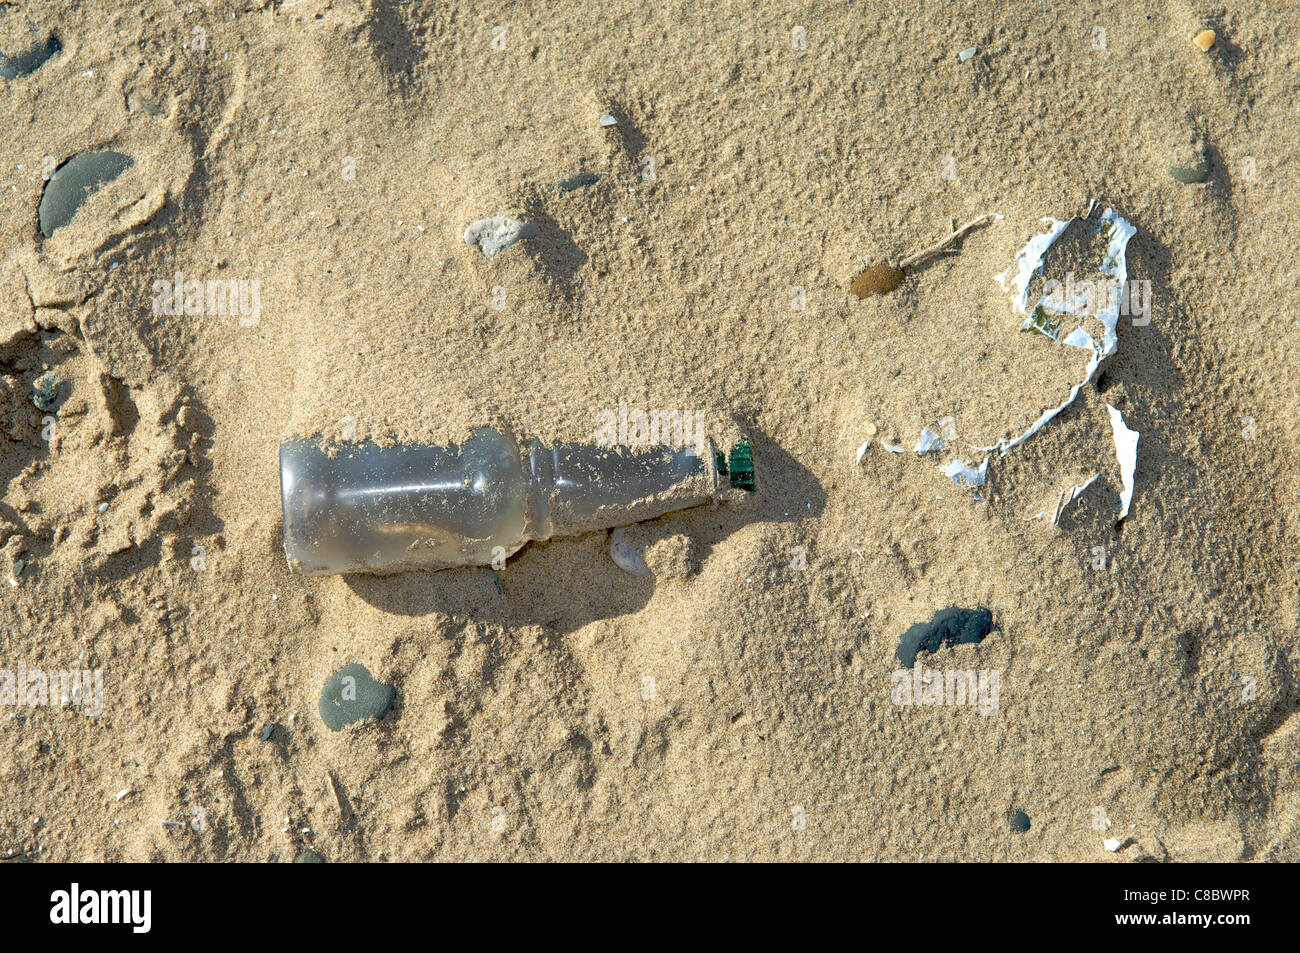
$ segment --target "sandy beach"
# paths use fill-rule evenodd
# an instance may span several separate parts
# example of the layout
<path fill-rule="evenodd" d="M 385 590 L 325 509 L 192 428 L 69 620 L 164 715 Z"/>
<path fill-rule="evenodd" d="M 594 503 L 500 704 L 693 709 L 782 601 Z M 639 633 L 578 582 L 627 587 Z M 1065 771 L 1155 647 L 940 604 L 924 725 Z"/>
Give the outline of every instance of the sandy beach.
<path fill-rule="evenodd" d="M 229 0 L 177 5 L 22 1 L 0 6 L 0 662 L 0 856 L 16 861 L 595 860 L 1300 861 L 1300 489 L 1296 230 L 1300 196 L 1300 7 L 1190 3 L 709 4 Z M 619 535 L 653 573 L 636 577 L 614 562 L 606 530 L 529 544 L 496 568 L 304 577 L 285 560 L 278 453 L 282 440 L 458 446 L 483 426 L 552 444 L 594 440 L 608 415 L 689 415 L 720 448 L 751 442 L 757 490 L 629 526 Z M 1034 310 L 1049 278 L 1066 275 L 1122 283 L 1111 351 L 1105 320 Z M 391 690 L 391 707 L 334 731 L 319 714 L 326 682 L 355 663 Z M 993 629 L 899 662 L 903 634 L 949 607 L 990 610 Z M 901 262 L 975 219 L 979 224 L 917 263 L 884 295 L 850 290 L 866 267 Z M 1017 263 L 1055 221 L 1063 230 L 1017 309 Z M 496 216 L 527 226 L 526 236 L 490 256 L 465 231 Z M 107 169 L 67 210 L 56 190 Z M 980 689 L 955 699 L 953 677 Z"/>

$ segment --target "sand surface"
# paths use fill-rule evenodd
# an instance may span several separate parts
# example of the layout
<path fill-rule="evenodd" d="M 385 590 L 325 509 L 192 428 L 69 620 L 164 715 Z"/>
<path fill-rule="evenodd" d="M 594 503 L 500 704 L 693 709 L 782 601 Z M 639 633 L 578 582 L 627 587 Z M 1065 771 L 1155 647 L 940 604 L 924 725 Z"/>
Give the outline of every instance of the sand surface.
<path fill-rule="evenodd" d="M 64 48 L 34 72 L 0 86 L 0 669 L 102 670 L 102 706 L 0 704 L 0 859 L 291 861 L 309 848 L 331 861 L 402 859 L 1300 860 L 1297 474 L 1300 155 L 1300 10 L 1293 4 L 898 4 L 450 3 L 337 0 L 21 2 L 0 6 L 0 51 L 54 30 Z M 754 445 L 759 491 L 745 502 L 687 510 L 629 530 L 656 576 L 634 579 L 612 563 L 606 532 L 527 546 L 494 580 L 482 567 L 384 577 L 301 578 L 284 562 L 276 448 L 288 436 L 456 443 L 485 423 L 549 441 L 591 439 L 601 412 L 623 405 L 701 413 L 720 443 L 746 433 Z M 1135 224 L 1127 275 L 1150 284 L 1150 323 L 1120 319 L 1117 351 L 1065 412 L 990 468 L 978 494 L 951 482 L 929 457 L 883 450 L 946 418 L 962 452 L 1019 434 L 1082 379 L 1083 353 L 1022 332 L 998 276 L 1048 217 L 1070 219 L 1096 200 Z M 1000 628 L 980 644 L 942 648 L 927 666 L 999 673 L 997 706 L 899 705 L 892 696 L 899 634 L 947 606 L 989 606 Z M 134 162 L 48 238 L 36 226 L 47 173 L 76 154 L 111 148 Z M 397 688 L 389 715 L 333 733 L 316 712 L 328 676 L 354 661 Z M 985 212 L 1003 215 L 916 268 L 892 295 L 858 300 L 848 286 L 864 266 L 903 257 Z M 257 283 L 249 313 L 159 314 L 157 287 L 183 279 Z M 489 259 L 463 239 L 467 224 L 498 214 L 535 224 L 539 234 Z M 1116 524 L 1121 486 L 1107 404 L 1141 435 L 1131 514 Z M 33 406 L 33 382 L 50 369 L 67 389 L 54 414 Z M 1181 185 L 1168 168 L 1210 156 L 1210 181 Z M 1060 494 L 1095 472 L 1099 478 L 1054 524 Z M 1208 25 L 1220 39 L 1204 54 L 1190 39 Z M 567 192 L 556 185 L 582 172 L 599 178 Z"/>

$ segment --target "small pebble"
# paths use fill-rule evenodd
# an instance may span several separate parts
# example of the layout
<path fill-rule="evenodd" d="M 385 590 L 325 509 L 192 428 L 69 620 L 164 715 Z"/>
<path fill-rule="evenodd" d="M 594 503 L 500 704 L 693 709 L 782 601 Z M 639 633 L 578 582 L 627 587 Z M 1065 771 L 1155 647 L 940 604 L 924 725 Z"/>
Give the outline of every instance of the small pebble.
<path fill-rule="evenodd" d="M 598 174 L 587 172 L 580 172 L 563 180 L 556 184 L 555 188 L 560 191 L 568 192 L 593 185 L 598 183 L 600 178 Z"/>
<path fill-rule="evenodd" d="M 261 731 L 260 737 L 261 741 L 266 742 L 271 740 L 274 733 L 274 724 L 267 723 Z"/>
<path fill-rule="evenodd" d="M 1030 820 L 1027 814 L 1023 811 L 1015 811 L 1010 817 L 1009 822 L 1012 830 L 1021 833 L 1027 832 L 1030 828 Z"/>
<path fill-rule="evenodd" d="M 606 128 L 618 125 L 617 119 L 612 115 L 607 113 L 601 116 L 599 120 L 599 125 Z"/>
<path fill-rule="evenodd" d="M 54 372 L 45 372 L 33 382 L 33 391 L 32 402 L 37 409 L 45 413 L 54 412 L 62 402 L 63 382 Z"/>
<path fill-rule="evenodd" d="M 1208 52 L 1215 44 L 1217 38 L 1214 30 L 1206 29 L 1199 33 L 1194 37 L 1193 42 L 1198 48 L 1204 52 Z"/>
<path fill-rule="evenodd" d="M 1104 840 L 1103 845 L 1108 852 L 1117 852 L 1121 846 L 1121 841 L 1116 838 L 1109 838 Z"/>
<path fill-rule="evenodd" d="M 1189 165 L 1170 165 L 1169 170 L 1172 177 L 1181 184 L 1199 184 L 1207 182 L 1211 176 L 1213 168 L 1209 150 L 1202 150 L 1200 162 Z"/>
<path fill-rule="evenodd" d="M 38 224 L 43 235 L 47 237 L 70 221 L 87 198 L 105 184 L 114 180 L 133 164 L 133 160 L 121 153 L 106 151 L 75 155 L 57 169 L 46 184 L 38 208 Z"/>
<path fill-rule="evenodd" d="M 538 237 L 539 231 L 535 225 L 515 220 L 505 216 L 497 216 L 472 222 L 467 228 L 464 234 L 464 240 L 469 246 L 478 245 L 486 257 L 494 257 L 507 248 L 519 241 Z"/>
<path fill-rule="evenodd" d="M 958 55 L 959 61 L 964 63 L 968 61 L 976 55 L 977 51 L 977 46 L 972 46 L 961 51 Z"/>
<path fill-rule="evenodd" d="M 626 573 L 636 578 L 646 578 L 654 575 L 646 563 L 643 555 L 640 550 L 626 542 L 623 529 L 619 528 L 613 531 L 610 538 L 610 554 L 613 561 Z"/>
<path fill-rule="evenodd" d="M 56 35 L 52 34 L 46 40 L 34 42 L 32 46 L 20 53 L 10 56 L 0 53 L 0 78 L 11 80 L 32 73 L 53 56 L 62 50 L 62 44 Z"/>
<path fill-rule="evenodd" d="M 913 625 L 901 636 L 897 652 L 898 660 L 904 668 L 912 668 L 920 652 L 934 653 L 944 646 L 981 643 L 992 631 L 998 629 L 988 608 L 965 609 L 954 607 L 936 612 L 930 621 Z"/>
<path fill-rule="evenodd" d="M 359 663 L 353 663 L 344 667 L 328 680 L 321 692 L 318 707 L 319 716 L 331 730 L 338 731 L 347 725 L 367 718 L 382 719 L 388 712 L 395 700 L 395 689 L 390 685 L 375 680 L 367 668 Z"/>

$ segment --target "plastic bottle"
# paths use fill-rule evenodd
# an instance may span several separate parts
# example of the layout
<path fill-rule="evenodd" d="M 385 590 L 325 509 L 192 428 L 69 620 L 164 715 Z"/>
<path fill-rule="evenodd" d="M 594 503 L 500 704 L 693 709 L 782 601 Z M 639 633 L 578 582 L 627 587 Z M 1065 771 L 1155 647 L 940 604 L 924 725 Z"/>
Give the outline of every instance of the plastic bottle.
<path fill-rule="evenodd" d="M 381 573 L 489 564 L 514 553 L 529 541 L 626 525 L 720 498 L 730 487 L 753 491 L 752 451 L 746 439 L 733 447 L 731 464 L 710 444 L 708 450 L 657 448 L 647 451 L 563 443 L 550 450 L 535 439 L 525 450 L 514 438 L 494 429 L 481 427 L 461 446 L 347 444 L 324 448 L 319 441 L 298 439 L 281 443 L 280 458 L 285 551 L 291 567 L 304 574 Z"/>

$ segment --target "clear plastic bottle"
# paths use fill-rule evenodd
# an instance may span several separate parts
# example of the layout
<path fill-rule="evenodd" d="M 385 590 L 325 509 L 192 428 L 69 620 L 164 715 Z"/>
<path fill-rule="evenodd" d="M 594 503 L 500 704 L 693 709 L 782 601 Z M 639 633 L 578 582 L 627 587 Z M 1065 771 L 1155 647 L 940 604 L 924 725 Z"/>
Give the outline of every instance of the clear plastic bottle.
<path fill-rule="evenodd" d="M 491 564 L 495 559 L 513 554 L 528 542 L 630 524 L 719 498 L 730 487 L 753 490 L 752 452 L 744 439 L 732 451 L 731 465 L 710 443 L 708 450 L 658 448 L 642 451 L 577 444 L 559 444 L 550 450 L 535 439 L 525 450 L 514 438 L 495 429 L 481 427 L 461 446 L 346 444 L 324 448 L 319 441 L 296 439 L 281 444 L 280 457 L 285 551 L 291 567 L 304 574 L 377 573 Z"/>

